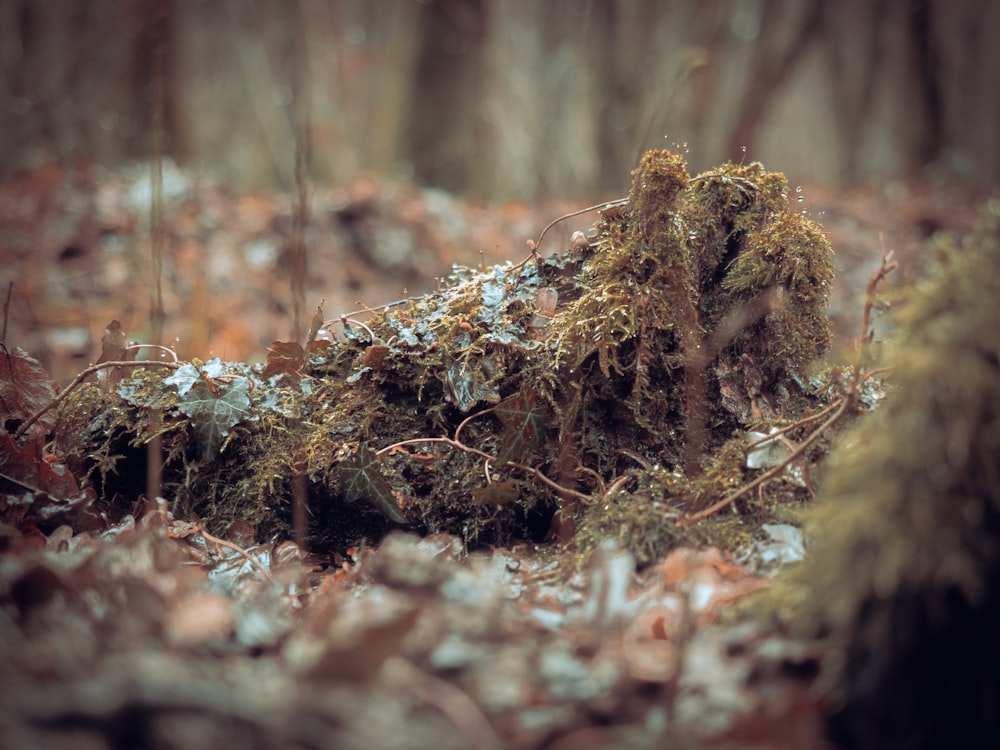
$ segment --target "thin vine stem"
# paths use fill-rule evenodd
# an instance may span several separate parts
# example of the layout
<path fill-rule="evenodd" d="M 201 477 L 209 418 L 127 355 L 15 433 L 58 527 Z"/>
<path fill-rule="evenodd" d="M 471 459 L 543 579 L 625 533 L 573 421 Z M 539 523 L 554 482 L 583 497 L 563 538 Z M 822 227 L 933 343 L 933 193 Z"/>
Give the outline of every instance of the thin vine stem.
<path fill-rule="evenodd" d="M 689 526 L 724 509 L 771 479 L 780 475 L 790 465 L 802 456 L 811 445 L 847 414 L 855 410 L 860 399 L 860 388 L 866 379 L 892 368 L 877 368 L 862 374 L 863 347 L 868 335 L 870 316 L 874 303 L 874 297 L 878 284 L 897 266 L 890 252 L 886 252 L 883 239 L 882 243 L 882 259 L 879 267 L 872 275 L 866 287 L 866 299 L 858 341 L 857 356 L 855 365 L 841 397 L 823 410 L 751 444 L 750 448 L 775 438 L 780 434 L 794 428 L 817 420 L 825 415 L 829 414 L 825 421 L 811 433 L 782 461 L 739 489 L 710 506 L 677 521 L 677 526 Z"/>
<path fill-rule="evenodd" d="M 526 258 L 513 268 L 520 268 L 533 258 L 537 258 L 537 250 L 548 230 L 564 220 L 596 210 L 604 210 L 627 205 L 629 198 L 622 198 L 604 202 L 564 214 L 549 222 L 543 229 L 536 240 L 528 240 L 528 246 L 531 252 Z"/>
<path fill-rule="evenodd" d="M 775 430 L 764 437 L 752 442 L 747 445 L 747 450 L 751 450 L 754 448 L 770 442 L 783 435 L 797 428 L 821 419 L 839 406 L 839 402 L 837 401 L 817 413 Z"/>
<path fill-rule="evenodd" d="M 849 404 L 853 400 L 844 396 L 838 402 L 836 411 L 812 433 L 804 440 L 779 464 L 773 467 L 742 487 L 711 506 L 695 513 L 688 515 L 677 522 L 677 526 L 687 526 L 710 516 L 727 507 L 759 486 L 779 475 L 793 462 L 802 456 L 811 445 L 827 430 L 843 417 L 848 411 Z"/>

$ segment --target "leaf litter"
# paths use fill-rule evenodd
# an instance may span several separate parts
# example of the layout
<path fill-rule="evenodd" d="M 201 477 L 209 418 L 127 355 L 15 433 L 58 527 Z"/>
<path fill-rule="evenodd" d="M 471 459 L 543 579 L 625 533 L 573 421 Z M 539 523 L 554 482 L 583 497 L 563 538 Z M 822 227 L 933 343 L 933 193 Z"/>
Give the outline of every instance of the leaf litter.
<path fill-rule="evenodd" d="M 0 665 L 20 686 L 0 707 L 6 747 L 217 747 L 220 742 L 241 741 L 255 747 L 569 747 L 584 739 L 610 747 L 657 747 L 678 741 L 688 747 L 775 747 L 757 724 L 762 714 L 785 735 L 813 740 L 817 731 L 817 700 L 798 671 L 819 654 L 787 653 L 774 645 L 774 636 L 724 623 L 725 610 L 769 582 L 713 550 L 676 549 L 666 560 L 637 574 L 632 553 L 607 539 L 583 566 L 554 546 L 530 543 L 470 552 L 462 538 L 447 534 L 390 533 L 378 547 L 350 548 L 337 565 L 288 541 L 260 544 L 232 529 L 236 542 L 210 534 L 200 521 L 174 518 L 165 501 L 144 504 L 112 524 L 105 517 L 54 525 L 55 510 L 77 491 L 74 483 L 54 486 L 20 506 L 7 496 L 6 534 L 0 568 Z M 363 446 L 340 466 L 348 496 L 386 493 L 372 449 Z M 528 395 L 516 397 L 497 414 L 518 437 L 511 455 L 524 460 L 534 448 L 532 420 L 544 418 Z M 210 375 L 222 391 L 238 381 L 218 362 L 177 373 L 178 398 L 194 394 Z M 30 451 L 39 430 L 13 457 L 50 467 Z M 771 670 L 771 694 L 757 689 L 760 670 Z M 375 502 L 394 502 L 388 493 Z"/>
<path fill-rule="evenodd" d="M 5 673 L 18 675 L 19 688 L 0 708 L 8 747 L 105 746 L 156 741 L 160 747 L 214 747 L 226 735 L 259 747 L 413 747 L 432 742 L 447 747 L 545 747 L 596 731 L 605 746 L 655 747 L 674 740 L 694 748 L 724 741 L 756 747 L 738 728 L 762 711 L 804 737 L 816 727 L 806 683 L 789 670 L 776 697 L 755 691 L 751 674 L 765 664 L 780 672 L 788 654 L 765 654 L 760 635 L 718 625 L 727 607 L 768 582 L 712 551 L 677 550 L 663 563 L 637 577 L 631 555 L 609 542 L 582 571 L 540 544 L 467 554 L 459 538 L 392 533 L 377 549 L 360 549 L 339 568 L 324 569 L 291 543 L 252 546 L 240 553 L 217 543 L 196 524 L 174 520 L 161 502 L 136 520 L 131 516 L 101 531 L 75 533 L 65 525 L 46 536 L 22 537 L 6 550 L 2 575 Z"/>

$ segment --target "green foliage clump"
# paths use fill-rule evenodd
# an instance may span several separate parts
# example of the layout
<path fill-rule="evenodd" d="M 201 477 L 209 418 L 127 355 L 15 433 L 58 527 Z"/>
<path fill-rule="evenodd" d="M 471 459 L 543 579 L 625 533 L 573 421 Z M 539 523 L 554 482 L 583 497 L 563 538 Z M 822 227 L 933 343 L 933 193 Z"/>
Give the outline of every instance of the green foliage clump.
<path fill-rule="evenodd" d="M 937 240 L 935 272 L 911 290 L 897 316 L 896 342 L 886 356 L 896 388 L 885 405 L 844 437 L 827 472 L 823 501 L 809 523 L 815 543 L 809 560 L 785 580 L 782 592 L 792 626 L 801 634 L 828 638 L 840 658 L 832 676 L 839 689 L 831 703 L 830 728 L 835 740 L 851 747 L 942 747 L 956 742 L 974 747 L 1000 734 L 1000 528 L 1000 348 L 996 325 L 1000 316 L 1000 199 L 989 202 L 977 227 L 960 245 L 952 239 Z"/>
<path fill-rule="evenodd" d="M 471 543 L 502 543 L 516 536 L 544 537 L 553 514 L 579 528 L 582 547 L 619 527 L 632 529 L 626 542 L 650 561 L 683 536 L 725 527 L 725 518 L 682 533 L 676 518 L 710 504 L 745 478 L 743 435 L 749 427 L 796 421 L 827 398 L 807 385 L 807 371 L 830 342 L 825 310 L 832 270 L 830 246 L 815 222 L 788 211 L 786 180 L 758 165 L 727 165 L 691 179 L 680 155 L 652 150 L 633 173 L 629 198 L 603 212 L 590 237 L 561 253 L 481 270 L 457 268 L 439 291 L 372 311 L 363 321 L 344 317 L 342 334 L 329 341 L 276 342 L 263 369 L 217 362 L 183 366 L 172 377 L 148 373 L 126 377 L 104 405 L 122 419 L 111 431 L 90 430 L 92 443 L 85 453 L 110 466 L 120 444 L 136 448 L 161 433 L 169 449 L 164 471 L 165 491 L 182 511 L 192 509 L 220 528 L 240 517 L 271 533 L 285 531 L 292 485 L 306 481 L 314 539 L 333 545 L 407 523 L 425 531 L 458 533 Z"/>

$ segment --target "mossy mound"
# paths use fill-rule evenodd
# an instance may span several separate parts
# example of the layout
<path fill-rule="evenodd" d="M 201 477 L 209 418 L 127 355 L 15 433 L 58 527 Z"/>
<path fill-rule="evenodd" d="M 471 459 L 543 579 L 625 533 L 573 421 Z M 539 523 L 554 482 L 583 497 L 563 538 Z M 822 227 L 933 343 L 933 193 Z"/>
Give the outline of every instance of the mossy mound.
<path fill-rule="evenodd" d="M 886 748 L 993 747 L 1000 732 L 1000 492 L 1000 264 L 1000 199 L 989 203 L 977 228 L 960 244 L 944 239 L 935 246 L 936 269 L 929 279 L 912 290 L 897 317 L 896 342 L 887 356 L 896 390 L 881 409 L 845 437 L 829 468 L 822 502 L 810 524 L 816 542 L 808 562 L 789 576 L 782 587 L 796 633 L 828 639 L 833 647 L 829 675 L 837 687 L 830 711 L 831 736 L 848 748 Z"/>
<path fill-rule="evenodd" d="M 682 535 L 707 531 L 677 528 L 679 516 L 705 507 L 746 478 L 745 432 L 794 422 L 825 404 L 828 398 L 811 371 L 830 343 L 826 307 L 833 270 L 830 245 L 815 221 L 788 209 L 788 181 L 758 164 L 726 165 L 691 179 L 682 158 L 665 150 L 644 154 L 627 200 L 608 204 L 591 234 L 561 253 L 481 270 L 457 268 L 439 292 L 372 310 L 363 320 L 344 316 L 342 335 L 317 341 L 316 331 L 335 327 L 318 319 L 308 345 L 275 342 L 265 368 L 217 362 L 188 364 L 172 375 L 149 370 L 126 377 L 110 395 L 86 388 L 71 397 L 58 433 L 59 446 L 108 495 L 123 491 L 122 457 L 159 434 L 165 449 L 163 494 L 218 528 L 246 519 L 263 535 L 285 531 L 293 483 L 306 481 L 314 544 L 334 545 L 379 535 L 394 524 L 457 533 L 471 543 L 504 543 L 515 537 L 544 537 L 553 521 L 585 546 L 602 536 L 616 535 L 646 563 L 665 553 Z M 777 481 L 764 499 L 785 503 L 808 494 Z"/>

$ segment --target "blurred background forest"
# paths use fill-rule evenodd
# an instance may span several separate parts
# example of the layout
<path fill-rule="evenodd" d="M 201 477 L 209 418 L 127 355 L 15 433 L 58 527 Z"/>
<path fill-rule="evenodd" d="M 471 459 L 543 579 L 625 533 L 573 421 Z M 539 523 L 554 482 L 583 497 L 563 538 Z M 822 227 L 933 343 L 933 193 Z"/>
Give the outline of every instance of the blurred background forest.
<path fill-rule="evenodd" d="M 940 205 L 954 189 L 988 190 L 1000 179 L 1000 3 L 983 0 L 511 0 L 0 0 L 0 244 L 4 287 L 13 281 L 10 326 L 44 353 L 66 347 L 85 363 L 109 318 L 122 318 L 129 333 L 147 326 L 149 291 L 114 292 L 139 280 L 158 285 L 149 272 L 150 161 L 164 157 L 164 305 L 168 321 L 201 317 L 166 330 L 201 351 L 245 358 L 278 335 L 272 319 L 307 318 L 322 297 L 332 318 L 364 292 L 372 303 L 428 288 L 455 260 L 470 264 L 523 254 L 524 241 L 565 208 L 625 195 L 629 172 L 644 148 L 683 148 L 694 173 L 726 160 L 758 160 L 810 189 L 808 207 L 836 224 L 835 198 L 860 185 L 880 186 L 861 211 L 867 253 L 878 231 L 904 225 L 892 239 L 902 244 L 954 223 L 965 202 Z M 296 282 L 310 309 L 274 281 L 287 271 L 297 222 L 307 221 L 308 279 Z M 254 289 L 265 289 L 270 306 L 233 316 L 239 294 L 260 300 Z M 900 190 L 922 195 L 938 191 L 916 208 L 898 203 Z M 294 210 L 296 192 L 308 185 L 310 212 Z M 212 307 L 225 299 L 229 316 Z"/>
<path fill-rule="evenodd" d="M 686 142 L 694 170 L 748 153 L 799 177 L 835 184 L 911 177 L 927 168 L 985 183 L 1000 178 L 999 3 L 983 0 L 293 0 L 77 0 L 66 2 L 3 0 L 0 21 L 2 163 L 5 171 L 53 159 L 114 164 L 149 157 L 154 118 L 162 117 L 165 154 L 234 189 L 287 189 L 293 182 L 295 137 L 302 128 L 308 134 L 310 178 L 322 183 L 343 183 L 363 170 L 480 197 L 530 199 L 541 195 L 582 196 L 621 191 L 627 167 L 641 149 Z"/>

